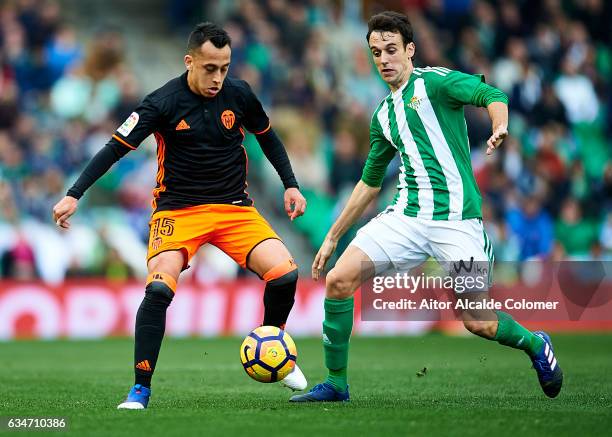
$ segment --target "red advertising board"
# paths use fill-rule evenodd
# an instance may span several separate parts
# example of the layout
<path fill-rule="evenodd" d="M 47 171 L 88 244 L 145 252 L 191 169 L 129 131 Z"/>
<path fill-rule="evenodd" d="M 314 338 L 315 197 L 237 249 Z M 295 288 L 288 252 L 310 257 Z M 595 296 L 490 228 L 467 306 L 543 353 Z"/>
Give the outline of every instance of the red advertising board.
<path fill-rule="evenodd" d="M 17 338 L 94 338 L 133 335 L 135 315 L 144 293 L 142 282 L 115 283 L 102 280 L 72 280 L 55 286 L 37 282 L 31 283 L 0 281 L 0 340 L 9 340 Z M 170 336 L 199 336 L 244 335 L 261 323 L 263 312 L 263 283 L 255 278 L 235 281 L 210 284 L 181 283 L 168 313 L 166 334 Z M 300 280 L 295 305 L 288 322 L 288 330 L 295 336 L 320 335 L 323 316 L 324 284 L 309 280 Z M 385 335 L 416 334 L 433 329 L 456 331 L 458 323 L 427 321 L 416 322 L 404 321 L 361 322 L 360 301 L 358 292 L 356 300 L 354 332 L 358 334 Z M 589 323 L 569 322 L 553 324 L 549 322 L 539 328 L 574 330 L 601 330 L 612 329 L 612 323 L 606 322 Z"/>

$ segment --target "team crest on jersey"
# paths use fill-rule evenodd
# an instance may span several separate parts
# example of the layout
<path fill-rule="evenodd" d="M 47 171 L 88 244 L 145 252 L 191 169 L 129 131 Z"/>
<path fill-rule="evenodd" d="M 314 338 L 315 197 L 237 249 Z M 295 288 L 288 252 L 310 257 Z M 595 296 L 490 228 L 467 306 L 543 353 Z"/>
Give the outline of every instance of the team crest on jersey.
<path fill-rule="evenodd" d="M 137 112 L 132 112 L 131 114 L 117 130 L 122 136 L 127 137 L 131 132 L 137 124 L 139 120 L 139 116 Z"/>
<path fill-rule="evenodd" d="M 221 120 L 226 129 L 228 129 L 228 130 L 232 128 L 235 122 L 235 115 L 233 111 L 229 110 L 225 110 L 221 115 Z"/>
<path fill-rule="evenodd" d="M 161 245 L 162 241 L 161 237 L 156 237 L 158 238 L 153 239 L 151 243 L 152 250 L 158 250 Z"/>
<path fill-rule="evenodd" d="M 417 110 L 419 109 L 421 101 L 418 96 L 413 96 L 410 101 L 411 102 L 407 103 L 407 106 L 416 111 Z"/>

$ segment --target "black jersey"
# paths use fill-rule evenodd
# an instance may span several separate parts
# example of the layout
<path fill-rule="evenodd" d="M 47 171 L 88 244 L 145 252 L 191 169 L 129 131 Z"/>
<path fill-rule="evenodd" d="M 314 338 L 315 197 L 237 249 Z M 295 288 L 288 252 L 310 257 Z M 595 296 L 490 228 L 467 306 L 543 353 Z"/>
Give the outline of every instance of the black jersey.
<path fill-rule="evenodd" d="M 243 142 L 245 129 L 258 135 L 270 130 L 270 122 L 261 104 L 245 81 L 227 77 L 217 95 L 209 99 L 192 92 L 187 83 L 187 72 L 148 95 L 114 134 L 110 141 L 133 150 L 150 134 L 154 134 L 157 144 L 158 168 L 153 203 L 154 210 L 168 210 L 203 204 L 230 204 L 248 206 L 253 204 L 246 191 L 247 157 Z"/>

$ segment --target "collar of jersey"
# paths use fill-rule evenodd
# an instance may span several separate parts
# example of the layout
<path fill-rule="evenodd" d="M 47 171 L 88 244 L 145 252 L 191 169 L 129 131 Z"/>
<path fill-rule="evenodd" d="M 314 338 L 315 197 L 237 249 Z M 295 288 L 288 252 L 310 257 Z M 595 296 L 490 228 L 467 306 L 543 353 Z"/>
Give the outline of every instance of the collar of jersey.
<path fill-rule="evenodd" d="M 187 72 L 184 72 L 180 77 L 181 82 L 189 94 L 199 99 L 201 99 L 205 101 L 210 101 L 217 97 L 219 93 L 218 92 L 216 96 L 212 97 L 206 97 L 193 92 L 189 86 L 187 79 Z"/>
<path fill-rule="evenodd" d="M 395 97 L 402 94 L 406 87 L 413 83 L 416 79 L 418 76 L 414 74 L 414 67 L 413 70 L 407 81 L 397 90 L 395 92 L 391 92 L 389 96 Z"/>

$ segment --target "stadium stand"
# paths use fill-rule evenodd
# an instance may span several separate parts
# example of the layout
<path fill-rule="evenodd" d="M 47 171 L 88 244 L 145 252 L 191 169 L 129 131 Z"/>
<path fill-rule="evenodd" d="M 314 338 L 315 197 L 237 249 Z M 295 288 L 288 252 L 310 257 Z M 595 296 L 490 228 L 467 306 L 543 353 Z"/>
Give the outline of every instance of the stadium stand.
<path fill-rule="evenodd" d="M 0 277 L 56 283 L 67 277 L 95 276 L 116 279 L 143 277 L 151 194 L 156 167 L 154 142 L 150 141 L 122 160 L 85 195 L 71 232 L 59 233 L 51 221 L 51 209 L 87 162 L 131 111 L 141 97 L 181 71 L 184 42 L 191 26 L 200 20 L 222 21 L 234 40 L 231 74 L 246 79 L 263 101 L 287 149 L 308 204 L 308 213 L 291 227 L 283 217 L 280 181 L 252 138 L 246 140 L 251 165 L 249 176 L 257 205 L 268 216 L 297 256 L 298 262 L 307 273 L 314 253 L 357 180 L 368 149 L 368 128 L 372 111 L 388 91 L 373 69 L 365 43 L 364 17 L 388 4 L 407 10 L 415 28 L 418 66 L 439 65 L 480 74 L 510 95 L 511 137 L 493 157 L 485 158 L 483 145 L 491 130 L 484 109 L 467 109 L 473 166 L 484 200 L 484 219 L 498 260 L 555 259 L 610 259 L 612 255 L 612 26 L 607 22 L 612 4 L 604 1 L 465 1 L 419 0 L 366 2 L 267 0 L 204 2 L 176 1 L 87 2 L 18 0 L 1 2 L 0 12 Z M 191 275 L 205 279 L 234 277 L 242 272 L 211 248 L 201 254 Z M 368 213 L 371 217 L 393 194 L 396 176 L 391 163 L 380 200 Z M 88 15 L 90 22 L 78 22 L 79 10 L 86 5 L 97 13 Z"/>

